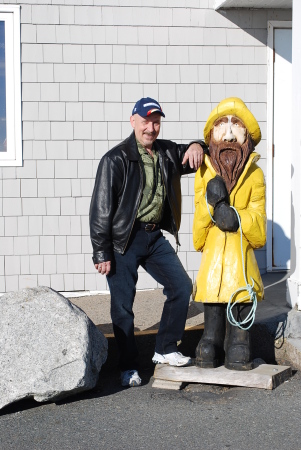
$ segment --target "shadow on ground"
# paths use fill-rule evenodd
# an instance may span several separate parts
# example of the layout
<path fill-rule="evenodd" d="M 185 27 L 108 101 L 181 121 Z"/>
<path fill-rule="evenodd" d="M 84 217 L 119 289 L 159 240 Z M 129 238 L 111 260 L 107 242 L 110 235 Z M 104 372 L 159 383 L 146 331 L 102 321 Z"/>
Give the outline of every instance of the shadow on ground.
<path fill-rule="evenodd" d="M 118 366 L 117 350 L 114 338 L 108 338 L 108 358 L 101 370 L 97 385 L 92 390 L 74 395 L 57 402 L 57 405 L 81 401 L 88 399 L 112 395 L 125 389 L 120 384 L 120 372 Z M 155 345 L 156 334 L 145 334 L 136 336 L 137 345 L 139 350 L 139 356 L 140 365 L 139 372 L 144 385 L 152 384 L 152 378 L 155 366 L 152 361 Z M 262 325 L 254 325 L 251 337 L 254 358 L 262 358 L 266 363 L 273 364 L 277 364 L 275 353 L 275 344 L 273 335 Z M 195 349 L 202 335 L 203 330 L 186 330 L 184 334 L 182 342 L 179 347 L 179 351 L 194 358 Z M 0 411 L 0 416 L 38 407 L 46 404 L 37 402 L 31 399 L 26 399 L 7 406 Z M 282 365 L 286 361 L 280 361 Z"/>
<path fill-rule="evenodd" d="M 259 304 L 255 323 L 251 330 L 251 341 L 254 358 L 260 358 L 269 364 L 292 365 L 285 358 L 286 354 L 282 350 L 284 340 L 283 333 L 286 323 L 287 315 L 290 309 L 285 300 L 286 281 L 287 275 L 283 274 L 267 274 L 262 277 L 265 285 L 266 300 Z M 116 344 L 113 337 L 108 337 L 108 358 L 101 370 L 98 383 L 93 390 L 71 396 L 57 403 L 62 404 L 76 402 L 86 399 L 109 396 L 126 389 L 120 386 L 120 373 L 118 367 L 118 361 Z M 137 334 L 136 339 L 140 357 L 140 367 L 139 372 L 145 385 L 151 384 L 155 366 L 152 361 L 155 345 L 157 323 L 151 327 L 153 333 Z M 199 329 L 187 329 L 178 350 L 185 354 L 194 357 L 194 353 L 203 331 Z M 4 407 L 0 412 L 0 416 L 46 405 L 31 399 L 26 399 Z M 189 309 L 188 317 L 197 316 L 200 312 L 199 307 L 192 303 Z M 219 386 L 218 392 L 223 392 Z M 108 328 L 109 333 L 112 328 Z"/>

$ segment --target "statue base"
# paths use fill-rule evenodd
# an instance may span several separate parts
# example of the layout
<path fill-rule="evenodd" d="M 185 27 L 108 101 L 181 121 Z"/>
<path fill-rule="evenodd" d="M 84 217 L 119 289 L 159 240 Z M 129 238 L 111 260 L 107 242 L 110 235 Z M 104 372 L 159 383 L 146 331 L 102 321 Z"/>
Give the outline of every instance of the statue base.
<path fill-rule="evenodd" d="M 290 366 L 283 366 L 266 364 L 262 364 L 252 370 L 244 371 L 229 370 L 222 366 L 212 369 L 205 369 L 194 366 L 182 367 L 173 367 L 173 366 L 157 364 L 155 368 L 154 377 L 154 381 L 152 387 L 157 388 L 179 390 L 187 384 L 192 383 L 212 384 L 221 385 L 247 387 L 264 389 L 268 389 L 272 390 L 287 380 L 292 376 L 292 371 Z"/>

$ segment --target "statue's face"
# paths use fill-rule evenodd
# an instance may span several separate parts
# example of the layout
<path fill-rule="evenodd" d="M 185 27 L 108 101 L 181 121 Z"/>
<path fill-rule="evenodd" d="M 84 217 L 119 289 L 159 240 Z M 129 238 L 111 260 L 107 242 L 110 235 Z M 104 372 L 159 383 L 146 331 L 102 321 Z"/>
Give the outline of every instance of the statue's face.
<path fill-rule="evenodd" d="M 246 138 L 247 132 L 246 128 L 241 120 L 236 117 L 232 115 L 228 115 L 220 118 L 214 123 L 212 137 L 217 142 L 225 141 L 232 142 L 238 142 L 241 146 L 245 142 Z"/>
<path fill-rule="evenodd" d="M 243 170 L 251 152 L 254 150 L 254 144 L 246 128 L 241 120 L 231 114 L 227 116 L 223 116 L 216 120 L 211 131 L 209 146 L 209 154 L 212 165 L 216 171 L 224 180 L 229 193 L 230 193 L 240 176 Z"/>

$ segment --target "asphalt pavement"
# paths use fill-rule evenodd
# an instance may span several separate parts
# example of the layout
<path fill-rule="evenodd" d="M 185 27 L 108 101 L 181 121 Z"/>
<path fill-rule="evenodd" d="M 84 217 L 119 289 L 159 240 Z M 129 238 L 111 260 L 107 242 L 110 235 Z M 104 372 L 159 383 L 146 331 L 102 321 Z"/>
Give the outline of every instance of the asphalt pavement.
<path fill-rule="evenodd" d="M 108 360 L 101 370 L 98 384 L 93 390 L 56 403 L 40 404 L 32 400 L 24 400 L 3 408 L 0 412 L 0 450 L 105 449 L 128 450 L 157 449 L 195 449 L 268 450 L 299 449 L 301 436 L 301 374 L 295 370 L 291 379 L 272 390 L 197 384 L 187 384 L 180 392 L 152 388 L 154 366 L 151 361 L 155 339 L 155 332 L 160 316 L 159 305 L 165 300 L 161 290 L 138 293 L 136 303 L 137 343 L 140 350 L 142 386 L 135 388 L 124 388 L 120 386 L 115 343 L 111 333 L 107 298 L 95 299 L 103 306 L 104 312 L 94 311 L 89 313 L 92 319 L 108 335 L 109 349 Z M 266 302 L 258 307 L 257 325 L 270 320 L 274 323 L 283 319 L 289 310 L 285 300 L 285 274 L 263 276 L 266 289 Z M 202 312 L 192 304 L 190 308 L 190 324 L 185 331 L 180 350 L 192 356 L 201 335 Z M 72 300 L 88 312 L 91 297 Z M 153 312 L 151 317 L 145 317 L 144 301 Z M 282 364 L 288 361 L 277 360 Z"/>

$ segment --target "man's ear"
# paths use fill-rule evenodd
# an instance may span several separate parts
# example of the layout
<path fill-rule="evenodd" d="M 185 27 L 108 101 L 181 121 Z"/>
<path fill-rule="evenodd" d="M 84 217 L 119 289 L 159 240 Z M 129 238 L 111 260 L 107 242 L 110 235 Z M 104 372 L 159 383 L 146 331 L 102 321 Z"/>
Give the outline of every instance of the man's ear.
<path fill-rule="evenodd" d="M 133 114 L 130 118 L 130 122 L 133 129 L 135 128 L 135 118 Z"/>

